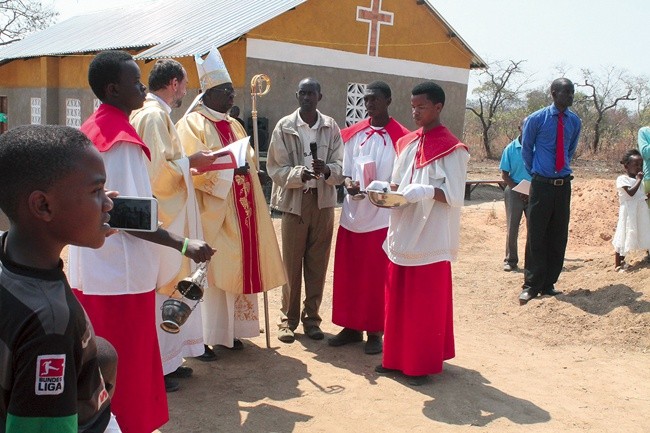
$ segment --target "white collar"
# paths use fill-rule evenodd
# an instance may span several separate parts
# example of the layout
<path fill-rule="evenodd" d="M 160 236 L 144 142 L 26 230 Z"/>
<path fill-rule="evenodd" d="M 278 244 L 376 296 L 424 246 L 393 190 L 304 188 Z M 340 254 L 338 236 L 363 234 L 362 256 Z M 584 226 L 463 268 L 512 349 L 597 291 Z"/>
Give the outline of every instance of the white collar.
<path fill-rule="evenodd" d="M 147 94 L 147 98 L 151 100 L 154 100 L 160 103 L 165 110 L 166 110 L 168 114 L 171 114 L 172 108 L 161 98 L 157 95 L 151 92 Z"/>
<path fill-rule="evenodd" d="M 227 114 L 216 111 L 212 109 L 211 109 L 204 104 L 203 105 L 203 106 L 209 114 L 216 118 L 218 120 L 229 120 Z"/>

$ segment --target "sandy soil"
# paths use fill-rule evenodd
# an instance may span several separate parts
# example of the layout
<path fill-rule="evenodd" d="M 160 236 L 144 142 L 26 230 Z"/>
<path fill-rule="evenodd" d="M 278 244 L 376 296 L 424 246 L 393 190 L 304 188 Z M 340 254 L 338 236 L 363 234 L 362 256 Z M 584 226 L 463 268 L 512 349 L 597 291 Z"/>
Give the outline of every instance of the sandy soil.
<path fill-rule="evenodd" d="M 479 430 L 494 432 L 650 432 L 650 265 L 641 261 L 643 253 L 631 257 L 632 268 L 626 273 L 614 272 L 611 242 L 619 209 L 613 182 L 618 173 L 604 168 L 578 166 L 574 183 L 570 237 L 565 266 L 557 287 L 564 295 L 539 298 L 522 307 L 516 301 L 523 279 L 522 272 L 503 273 L 505 215 L 501 191 L 497 187 L 479 186 L 463 210 L 461 255 L 453 267 L 457 357 L 445 364 L 444 372 L 420 387 L 410 387 L 402 379 L 376 376 L 372 368 L 381 362 L 381 355 L 365 356 L 362 343 L 336 348 L 300 335 L 291 346 L 278 342 L 274 325 L 280 303 L 280 290 L 270 292 L 271 348 L 267 350 L 264 335 L 244 342 L 244 351 L 229 351 L 218 347 L 219 360 L 210 364 L 188 359 L 196 374 L 182 382 L 182 390 L 168 395 L 171 421 L 160 430 L 164 433 L 245 432 L 466 432 Z M 340 329 L 331 323 L 331 260 L 322 311 L 324 332 L 330 337 Z M 469 179 L 497 178 L 495 162 L 470 169 Z M 526 231 L 523 224 L 520 245 L 522 258 Z"/>

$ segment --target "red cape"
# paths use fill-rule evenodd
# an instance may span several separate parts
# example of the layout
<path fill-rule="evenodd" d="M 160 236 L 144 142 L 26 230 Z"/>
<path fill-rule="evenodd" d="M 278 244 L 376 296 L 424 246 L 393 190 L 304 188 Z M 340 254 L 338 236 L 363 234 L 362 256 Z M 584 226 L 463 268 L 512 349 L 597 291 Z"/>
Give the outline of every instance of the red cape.
<path fill-rule="evenodd" d="M 384 128 L 391 138 L 394 147 L 397 151 L 396 143 L 401 137 L 409 133 L 409 130 L 391 117 L 388 123 Z M 341 130 L 341 136 L 345 144 L 356 134 L 361 131 L 370 127 L 370 119 L 368 118 Z"/>
<path fill-rule="evenodd" d="M 107 152 L 116 142 L 129 142 L 141 146 L 143 151 L 149 160 L 151 159 L 150 150 L 140 137 L 134 128 L 129 122 L 128 116 L 122 111 L 111 105 L 103 103 L 99 107 L 82 125 L 81 130 L 94 144 L 100 152 Z"/>
<path fill-rule="evenodd" d="M 416 155 L 415 168 L 419 169 L 449 154 L 459 148 L 464 148 L 469 151 L 469 148 L 456 137 L 443 125 L 438 126 L 423 134 L 421 128 L 406 135 L 399 140 L 397 144 L 397 151 L 398 155 L 411 143 L 415 140 L 419 141 Z"/>

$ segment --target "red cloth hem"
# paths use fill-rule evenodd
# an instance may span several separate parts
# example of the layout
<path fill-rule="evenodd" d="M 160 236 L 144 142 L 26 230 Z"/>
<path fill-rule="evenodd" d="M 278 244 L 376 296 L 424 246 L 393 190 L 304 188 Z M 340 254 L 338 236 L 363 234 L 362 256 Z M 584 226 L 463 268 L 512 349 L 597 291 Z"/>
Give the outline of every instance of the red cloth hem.
<path fill-rule="evenodd" d="M 87 295 L 77 289 L 72 290 L 88 314 L 96 334 L 108 340 L 115 348 L 118 354 L 118 362 L 115 392 L 111 400 L 111 410 L 115 415 L 123 433 L 149 433 L 165 424 L 169 419 L 166 393 L 164 383 L 161 356 L 156 333 L 155 314 L 160 312 L 155 310 L 155 291 L 137 294 L 108 296 L 104 295 Z"/>
<path fill-rule="evenodd" d="M 337 325 L 353 329 L 371 332 L 382 332 L 384 325 L 384 291 L 386 272 L 389 261 L 382 247 L 387 234 L 387 228 L 365 233 L 355 233 L 340 226 L 337 235 L 334 268 L 332 320 Z"/>
<path fill-rule="evenodd" d="M 404 374 L 416 376 L 441 373 L 443 366 L 443 361 L 453 358 L 455 353 L 453 325 L 452 284 L 451 266 L 450 262 L 445 261 L 421 266 L 400 266 L 391 262 L 388 267 L 385 292 L 386 314 L 382 365 L 387 368 L 401 370 Z"/>

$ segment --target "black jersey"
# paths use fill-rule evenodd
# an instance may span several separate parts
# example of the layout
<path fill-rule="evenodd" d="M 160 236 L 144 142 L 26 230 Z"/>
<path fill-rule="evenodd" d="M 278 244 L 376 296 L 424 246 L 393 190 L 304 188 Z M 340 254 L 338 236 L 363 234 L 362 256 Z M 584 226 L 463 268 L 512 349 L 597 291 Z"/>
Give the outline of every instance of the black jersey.
<path fill-rule="evenodd" d="M 68 432 L 99 433 L 104 431 L 110 419 L 110 402 L 99 367 L 94 332 L 85 312 L 71 291 L 64 273 L 62 261 L 56 269 L 46 270 L 28 268 L 10 261 L 4 253 L 6 234 L 0 233 L 0 358 L 0 432 L 12 433 L 43 432 L 47 431 Z"/>

